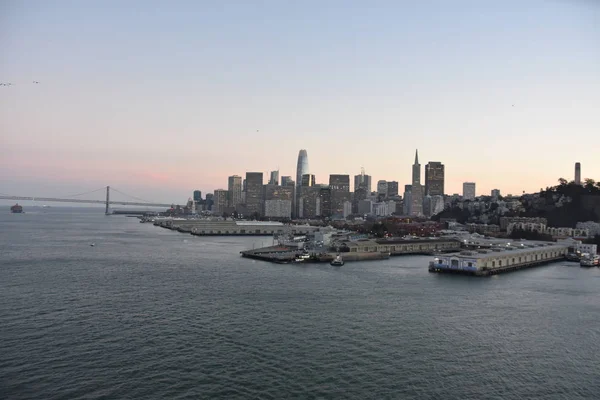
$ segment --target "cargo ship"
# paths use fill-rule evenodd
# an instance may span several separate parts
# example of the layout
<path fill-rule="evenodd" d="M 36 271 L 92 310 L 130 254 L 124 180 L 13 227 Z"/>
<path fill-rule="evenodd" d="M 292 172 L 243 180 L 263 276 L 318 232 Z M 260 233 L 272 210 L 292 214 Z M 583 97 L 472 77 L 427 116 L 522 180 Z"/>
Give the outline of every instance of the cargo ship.
<path fill-rule="evenodd" d="M 22 206 L 17 203 L 11 207 L 11 212 L 14 213 L 22 213 L 23 211 L 23 210 Z"/>

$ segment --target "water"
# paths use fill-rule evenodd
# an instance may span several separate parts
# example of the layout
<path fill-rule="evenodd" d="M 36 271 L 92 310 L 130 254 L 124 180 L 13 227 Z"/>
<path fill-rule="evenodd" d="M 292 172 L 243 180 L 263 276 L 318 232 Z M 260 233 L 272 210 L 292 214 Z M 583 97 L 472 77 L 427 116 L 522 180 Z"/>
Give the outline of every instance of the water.
<path fill-rule="evenodd" d="M 123 216 L 105 217 L 100 210 L 50 208 L 19 215 L 0 213 L 0 398 L 11 399 L 314 399 L 598 399 L 600 382 L 600 269 L 581 269 L 575 264 L 561 263 L 489 278 L 428 274 L 426 257 L 409 257 L 362 263 L 346 263 L 344 267 L 276 265 L 239 258 L 239 250 L 270 243 L 268 238 L 200 238 L 161 229 Z"/>

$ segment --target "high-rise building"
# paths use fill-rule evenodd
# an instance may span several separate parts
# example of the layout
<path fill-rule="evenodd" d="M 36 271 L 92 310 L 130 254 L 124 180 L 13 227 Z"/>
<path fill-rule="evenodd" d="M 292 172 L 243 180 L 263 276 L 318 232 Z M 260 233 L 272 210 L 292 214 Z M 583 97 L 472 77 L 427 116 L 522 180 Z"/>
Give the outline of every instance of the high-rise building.
<path fill-rule="evenodd" d="M 250 215 L 257 214 L 262 217 L 263 213 L 263 172 L 246 172 L 246 206 L 247 210 Z"/>
<path fill-rule="evenodd" d="M 301 185 L 303 188 L 306 187 L 310 187 L 315 185 L 316 184 L 315 179 L 315 175 L 308 174 L 304 174 L 301 178 Z"/>
<path fill-rule="evenodd" d="M 265 217 L 275 218 L 282 219 L 287 219 L 291 218 L 291 210 L 292 204 L 291 200 L 279 200 L 275 199 L 273 200 L 265 200 Z"/>
<path fill-rule="evenodd" d="M 406 215 L 411 215 L 412 199 L 412 185 L 405 185 L 404 193 L 403 196 L 404 200 L 403 205 L 403 214 Z"/>
<path fill-rule="evenodd" d="M 200 190 L 194 190 L 193 193 L 193 198 L 194 202 L 200 202 L 202 199 L 202 194 Z"/>
<path fill-rule="evenodd" d="M 283 186 L 272 184 L 264 185 L 264 197 L 265 201 L 268 200 L 287 200 L 291 202 L 293 200 L 294 190 L 293 186 Z"/>
<path fill-rule="evenodd" d="M 466 200 L 474 200 L 476 196 L 476 184 L 473 182 L 464 182 L 463 185 L 463 199 Z"/>
<path fill-rule="evenodd" d="M 499 199 L 500 195 L 500 190 L 498 189 L 493 189 L 492 191 L 491 189 L 491 194 L 492 200 L 497 201 Z"/>
<path fill-rule="evenodd" d="M 578 162 L 576 162 L 575 165 L 575 177 L 574 181 L 576 185 L 581 185 L 581 164 Z"/>
<path fill-rule="evenodd" d="M 411 204 L 410 215 L 415 216 L 423 215 L 423 189 L 420 182 L 420 165 L 418 159 L 418 149 L 415 154 L 415 161 L 412 167 L 412 183 L 411 196 L 412 202 Z"/>
<path fill-rule="evenodd" d="M 291 176 L 282 176 L 281 179 L 281 185 L 283 186 L 294 185 L 295 182 L 294 181 Z"/>
<path fill-rule="evenodd" d="M 343 217 L 346 218 L 350 215 L 352 214 L 352 202 L 349 201 L 345 201 L 343 205 Z"/>
<path fill-rule="evenodd" d="M 318 215 L 325 217 L 330 217 L 332 214 L 332 192 L 331 188 L 327 185 L 323 185 L 320 187 L 319 200 Z"/>
<path fill-rule="evenodd" d="M 271 171 L 270 175 L 270 179 L 268 183 L 272 185 L 279 185 L 279 170 L 275 170 L 277 171 Z"/>
<path fill-rule="evenodd" d="M 436 196 L 438 195 L 443 196 L 444 194 L 444 165 L 440 162 L 434 161 L 430 161 L 425 167 L 425 195 Z"/>
<path fill-rule="evenodd" d="M 236 207 L 242 203 L 242 176 L 233 175 L 228 177 L 229 204 L 230 207 Z"/>
<path fill-rule="evenodd" d="M 355 175 L 354 178 L 354 191 L 356 192 L 358 188 L 364 188 L 370 195 L 371 191 L 371 176 L 365 174 L 364 168 L 361 169 L 361 174 L 359 175 Z"/>
<path fill-rule="evenodd" d="M 395 197 L 399 195 L 399 186 L 397 181 L 388 181 L 387 184 L 387 198 L 391 198 Z"/>
<path fill-rule="evenodd" d="M 214 201 L 212 209 L 213 214 L 219 215 L 225 212 L 228 205 L 228 190 L 222 189 L 215 189 L 214 192 L 214 198 L 213 196 Z"/>
<path fill-rule="evenodd" d="M 384 180 L 379 180 L 377 183 L 377 191 L 378 195 L 385 197 L 387 196 L 388 186 L 388 182 Z"/>
<path fill-rule="evenodd" d="M 305 149 L 301 149 L 298 155 L 297 166 L 296 183 L 295 204 L 295 208 L 297 208 L 299 203 L 299 199 L 302 193 L 301 190 L 302 176 L 309 173 L 309 168 L 307 152 Z"/>
<path fill-rule="evenodd" d="M 316 217 L 320 215 L 319 208 L 321 190 L 321 186 L 306 186 L 302 188 L 303 190 L 299 206 L 301 212 L 297 217 L 304 218 L 312 218 Z"/>
<path fill-rule="evenodd" d="M 214 203 L 214 197 L 213 193 L 207 193 L 206 195 L 206 199 L 205 210 L 212 210 L 212 207 Z"/>
<path fill-rule="evenodd" d="M 329 180 L 329 187 L 331 191 L 331 216 L 343 216 L 343 205 L 345 201 L 351 201 L 350 190 L 350 180 L 349 175 L 335 174 L 331 174 Z"/>

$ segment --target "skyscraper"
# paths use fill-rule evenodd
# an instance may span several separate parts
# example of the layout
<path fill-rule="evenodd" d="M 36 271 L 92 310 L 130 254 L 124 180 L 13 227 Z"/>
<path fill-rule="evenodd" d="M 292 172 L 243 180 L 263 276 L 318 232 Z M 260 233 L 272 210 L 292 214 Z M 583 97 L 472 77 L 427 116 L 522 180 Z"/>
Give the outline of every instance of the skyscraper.
<path fill-rule="evenodd" d="M 223 214 L 226 210 L 228 203 L 228 190 L 222 189 L 214 190 L 214 203 L 212 207 L 212 211 L 214 215 L 219 215 Z"/>
<path fill-rule="evenodd" d="M 463 199 L 466 200 L 474 200 L 476 196 L 476 184 L 473 182 L 464 182 L 463 185 Z"/>
<path fill-rule="evenodd" d="M 403 214 L 406 215 L 411 215 L 412 199 L 412 185 L 405 185 L 405 187 L 403 197 Z"/>
<path fill-rule="evenodd" d="M 297 165 L 296 186 L 295 203 L 296 213 L 299 202 L 299 199 L 301 195 L 301 190 L 302 176 L 309 173 L 309 168 L 307 152 L 305 149 L 300 149 L 298 156 Z"/>
<path fill-rule="evenodd" d="M 581 164 L 578 162 L 576 162 L 575 165 L 575 177 L 574 181 L 576 185 L 580 185 L 581 183 Z"/>
<path fill-rule="evenodd" d="M 355 175 L 354 178 L 354 190 L 355 192 L 360 188 L 364 188 L 370 195 L 371 191 L 371 176 L 365 174 L 364 168 L 361 168 L 361 174 L 359 175 Z"/>
<path fill-rule="evenodd" d="M 388 182 L 385 180 L 379 180 L 377 183 L 377 191 L 378 195 L 385 197 L 387 196 L 388 186 Z"/>
<path fill-rule="evenodd" d="M 235 175 L 228 177 L 229 207 L 235 207 L 242 203 L 242 177 L 240 176 Z"/>
<path fill-rule="evenodd" d="M 193 194 L 193 198 L 194 202 L 200 202 L 202 199 L 202 194 L 200 190 L 194 190 Z"/>
<path fill-rule="evenodd" d="M 246 207 L 250 215 L 254 214 L 258 214 L 260 217 L 263 213 L 263 172 L 246 172 Z"/>
<path fill-rule="evenodd" d="M 331 215 L 342 216 L 343 214 L 344 206 L 344 202 L 351 200 L 350 191 L 350 179 L 349 175 L 331 174 L 329 181 L 329 187 L 331 191 Z"/>
<path fill-rule="evenodd" d="M 314 186 L 316 184 L 315 179 L 315 175 L 309 174 L 304 174 L 302 177 L 301 181 L 301 185 L 303 188 L 308 187 Z"/>
<path fill-rule="evenodd" d="M 277 171 L 271 171 L 270 175 L 270 179 L 268 183 L 268 184 L 273 185 L 279 185 L 279 170 L 275 170 Z"/>
<path fill-rule="evenodd" d="M 283 186 L 294 185 L 294 181 L 291 176 L 282 176 L 281 179 L 281 185 Z"/>
<path fill-rule="evenodd" d="M 436 196 L 441 195 L 439 196 L 444 196 L 444 165 L 440 162 L 434 161 L 430 161 L 425 167 L 425 195 Z"/>
<path fill-rule="evenodd" d="M 391 198 L 395 197 L 399 195 L 399 186 L 397 181 L 388 181 L 387 184 L 387 198 Z"/>
<path fill-rule="evenodd" d="M 415 154 L 415 161 L 412 167 L 412 183 L 411 198 L 412 196 L 410 215 L 415 216 L 423 215 L 423 190 L 420 181 L 420 165 L 418 159 L 418 149 Z"/>

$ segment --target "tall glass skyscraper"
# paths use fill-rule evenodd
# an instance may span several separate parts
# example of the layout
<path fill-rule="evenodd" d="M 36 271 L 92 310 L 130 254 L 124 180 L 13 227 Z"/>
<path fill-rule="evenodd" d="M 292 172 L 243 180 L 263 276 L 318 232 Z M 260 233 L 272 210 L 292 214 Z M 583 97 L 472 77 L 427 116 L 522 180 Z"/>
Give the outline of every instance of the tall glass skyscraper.
<path fill-rule="evenodd" d="M 309 173 L 309 167 L 307 153 L 306 149 L 301 149 L 298 154 L 297 167 L 296 183 L 295 204 L 295 211 L 297 216 L 298 209 L 297 209 L 301 195 L 302 176 Z"/>

